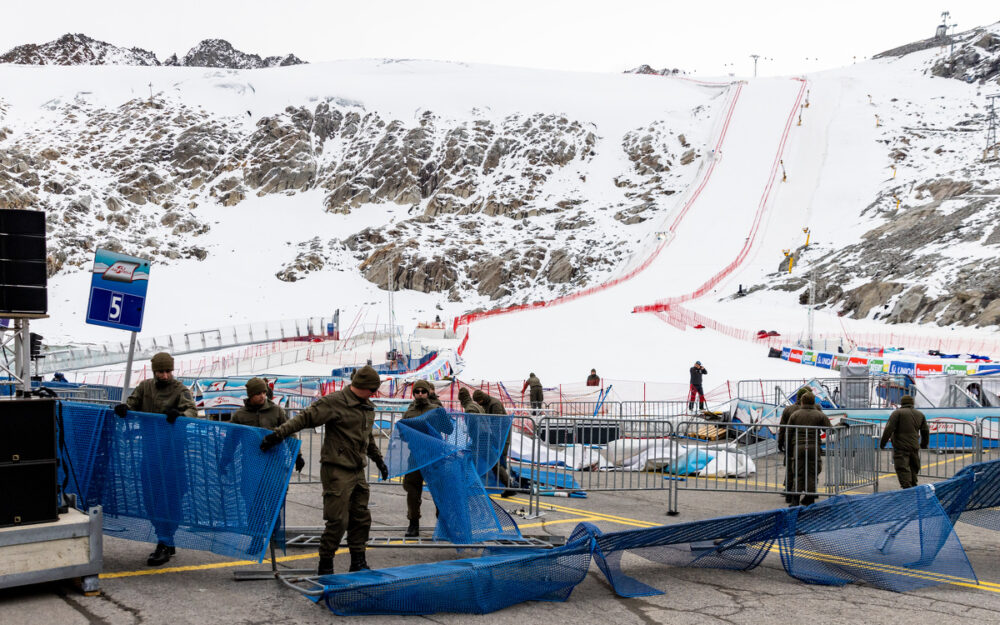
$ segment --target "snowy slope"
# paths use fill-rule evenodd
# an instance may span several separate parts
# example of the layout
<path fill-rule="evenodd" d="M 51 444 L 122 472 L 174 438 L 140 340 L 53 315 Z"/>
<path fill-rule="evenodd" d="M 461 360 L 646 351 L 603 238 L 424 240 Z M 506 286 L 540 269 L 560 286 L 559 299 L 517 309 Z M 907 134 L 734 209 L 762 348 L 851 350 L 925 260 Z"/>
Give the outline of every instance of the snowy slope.
<path fill-rule="evenodd" d="M 454 238 L 462 248 L 489 250 L 539 245 L 545 254 L 591 251 L 609 261 L 577 284 L 536 283 L 499 302 L 464 287 L 455 302 L 438 292 L 401 291 L 397 297 L 397 319 L 405 325 L 510 303 L 550 299 L 624 275 L 655 254 L 649 267 L 615 288 L 558 305 L 476 321 L 469 326 L 465 377 L 514 380 L 534 370 L 546 384 L 582 379 L 592 366 L 607 378 L 685 382 L 687 368 L 697 358 L 711 371 L 705 386 L 746 378 L 812 376 L 815 369 L 764 358 L 767 347 L 707 330 L 680 330 L 652 314 L 633 314 L 635 306 L 686 297 L 735 263 L 736 267 L 703 295 L 683 302 L 686 308 L 741 330 L 777 329 L 786 337 L 801 338 L 806 326 L 805 308 L 799 303 L 805 271 L 864 241 L 863 236 L 898 216 L 884 208 L 895 193 L 905 208 L 921 206 L 921 184 L 965 169 L 978 134 L 966 133 L 907 135 L 907 127 L 949 128 L 951 121 L 982 118 L 976 86 L 925 75 L 942 51 L 929 49 L 899 58 L 885 59 L 807 77 L 808 108 L 796 108 L 801 82 L 790 79 L 753 80 L 744 85 L 706 86 L 663 77 L 572 74 L 441 63 L 362 61 L 252 72 L 209 72 L 180 68 L 30 68 L 0 68 L 0 79 L 17 87 L 3 95 L 11 134 L 38 138 L 51 131 L 70 102 L 108 110 L 147 93 L 150 80 L 166 105 L 203 111 L 236 136 L 254 133 L 258 117 L 314 101 L 365 109 L 415 128 L 427 111 L 456 127 L 534 113 L 561 116 L 595 128 L 595 153 L 558 169 L 510 170 L 514 178 L 542 173 L 543 202 L 565 198 L 586 200 L 580 214 L 597 217 L 584 238 L 558 228 L 578 213 L 527 216 L 443 215 L 432 220 L 441 233 L 415 242 L 425 255 Z M 385 324 L 385 293 L 357 270 L 358 259 L 326 243 L 366 229 L 388 234 L 402 222 L 416 230 L 409 204 L 366 202 L 344 215 L 322 210 L 330 191 L 317 187 L 248 197 L 231 207 L 205 197 L 191 213 L 207 230 L 196 238 L 205 260 L 160 258 L 152 270 L 147 334 L 285 317 L 328 314 L 338 306 L 347 317 Z M 688 166 L 670 172 L 677 193 L 657 195 L 650 219 L 625 227 L 600 212 L 624 199 L 623 175 L 641 192 L 653 175 L 641 173 L 643 156 L 676 158 L 681 129 L 698 157 Z M 121 333 L 82 325 L 88 274 L 69 266 L 52 279 L 53 319 L 36 324 L 46 336 L 118 340 Z M 860 271 L 881 263 L 877 246 L 838 261 L 836 280 L 843 290 L 880 284 L 879 274 Z M 887 331 L 877 320 L 838 317 L 839 301 L 816 314 L 816 332 L 839 337 Z M 978 339 L 991 333 L 961 328 L 893 325 L 892 332 Z M 323 263 L 293 283 L 273 279 L 274 271 L 315 254 Z M 974 238 L 964 248 L 948 241 L 934 251 L 983 260 L 996 252 Z M 942 291 L 955 277 L 953 266 L 909 279 Z M 978 176 L 977 187 L 1000 188 L 995 167 L 977 166 L 963 174 Z M 464 239 L 468 223 L 500 224 L 485 236 Z M 776 272 L 785 249 L 799 257 L 791 275 Z M 775 158 L 783 159 L 788 181 L 773 180 Z M 738 284 L 759 287 L 746 297 L 732 300 Z M 903 162 L 893 156 L 903 137 L 911 143 Z M 482 262 L 452 259 L 445 262 L 474 271 Z M 334 145 L 324 159 L 339 160 L 347 153 Z M 810 248 L 802 250 L 805 226 L 811 229 Z M 781 141 L 787 122 L 793 122 L 783 151 Z M 718 156 L 711 151 L 723 136 Z"/>

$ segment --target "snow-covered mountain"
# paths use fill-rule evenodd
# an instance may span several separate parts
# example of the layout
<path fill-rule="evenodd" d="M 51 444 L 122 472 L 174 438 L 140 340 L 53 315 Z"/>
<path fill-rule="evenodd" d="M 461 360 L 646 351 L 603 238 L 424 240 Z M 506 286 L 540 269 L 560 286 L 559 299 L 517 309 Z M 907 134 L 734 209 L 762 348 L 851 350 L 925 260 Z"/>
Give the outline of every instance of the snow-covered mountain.
<path fill-rule="evenodd" d="M 154 53 L 140 48 L 125 48 L 91 38 L 83 34 L 67 34 L 56 40 L 42 44 L 25 44 L 14 48 L 0 56 L 0 63 L 27 65 L 61 65 L 65 66 L 96 65 L 159 66 L 160 62 Z M 238 69 L 256 69 L 300 64 L 305 63 L 293 54 L 262 58 L 258 55 L 237 50 L 229 42 L 219 39 L 207 39 L 199 43 L 179 59 L 174 53 L 161 64 L 169 66 L 204 67 Z"/>
<path fill-rule="evenodd" d="M 949 41 L 931 39 L 888 51 L 869 64 L 816 76 L 814 81 L 863 82 L 863 91 L 853 90 L 872 122 L 874 144 L 858 143 L 856 149 L 875 154 L 882 178 L 868 190 L 864 205 L 841 207 L 856 223 L 847 236 L 832 236 L 813 227 L 817 244 L 793 252 L 797 262 L 808 263 L 815 270 L 817 302 L 854 317 L 879 319 L 893 323 L 909 322 L 987 326 L 1000 325 L 1000 161 L 995 147 L 985 150 L 989 111 L 986 95 L 1000 93 L 1000 23 L 956 35 L 953 53 Z M 798 293 L 803 304 L 807 299 L 808 274 L 782 272 L 775 262 L 776 272 L 762 283 Z"/>
<path fill-rule="evenodd" d="M 677 75 L 567 73 L 417 61 L 358 61 L 278 68 L 267 72 L 181 67 L 0 67 L 0 186 L 0 206 L 44 208 L 48 213 L 54 299 L 81 300 L 94 246 L 101 245 L 155 259 L 154 281 L 206 304 L 169 317 L 170 306 L 150 302 L 150 315 L 163 329 L 170 322 L 200 329 L 225 310 L 223 323 L 274 317 L 381 298 L 377 286 L 402 288 L 411 319 L 552 299 L 625 275 L 665 250 L 642 281 L 597 303 L 546 310 L 545 322 L 517 320 L 474 328 L 471 354 L 529 353 L 547 336 L 584 323 L 625 333 L 609 345 L 669 343 L 686 356 L 698 357 L 631 312 L 632 307 L 700 291 L 687 305 L 740 329 L 774 328 L 797 333 L 806 321 L 800 307 L 811 276 L 832 328 L 853 318 L 991 326 L 1000 298 L 995 279 L 1000 168 L 990 152 L 984 161 L 985 95 L 997 90 L 995 26 L 956 36 L 955 54 L 938 42 L 806 78 L 802 108 L 789 118 L 801 81 L 699 82 Z M 778 267 L 785 248 L 796 258 L 792 274 Z M 730 300 L 739 283 L 750 288 L 750 296 Z M 772 161 L 788 173 L 768 178 Z"/>
<path fill-rule="evenodd" d="M 629 256 L 634 243 L 650 235 L 676 195 L 687 187 L 704 157 L 709 129 L 724 86 L 704 86 L 643 76 L 576 75 L 435 63 L 374 61 L 302 66 L 263 76 L 231 71 L 207 72 L 187 68 L 139 70 L 72 68 L 52 74 L 0 71 L 8 82 L 39 93 L 34 102 L 12 103 L 0 163 L 0 206 L 42 208 L 49 214 L 52 273 L 83 268 L 90 262 L 94 245 L 111 238 L 111 247 L 160 262 L 188 258 L 214 262 L 209 206 L 238 206 L 254 197 L 311 194 L 317 221 L 325 214 L 367 214 L 384 205 L 392 211 L 390 220 L 351 231 L 315 229 L 307 239 L 290 241 L 288 253 L 272 260 L 271 277 L 292 282 L 335 267 L 358 270 L 373 283 L 441 293 L 451 301 L 521 302 L 578 289 L 612 274 Z M 114 81 L 132 84 L 138 93 L 121 94 Z M 81 87 L 66 87 L 68 75 Z M 154 82 L 152 98 L 143 86 Z"/>

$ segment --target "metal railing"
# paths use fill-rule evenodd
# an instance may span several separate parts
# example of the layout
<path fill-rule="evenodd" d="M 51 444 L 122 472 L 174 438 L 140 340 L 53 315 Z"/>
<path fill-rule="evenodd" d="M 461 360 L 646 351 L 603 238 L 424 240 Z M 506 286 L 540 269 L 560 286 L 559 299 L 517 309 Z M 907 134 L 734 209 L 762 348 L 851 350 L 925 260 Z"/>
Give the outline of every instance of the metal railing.
<path fill-rule="evenodd" d="M 166 351 L 174 355 L 210 351 L 292 338 L 325 335 L 332 318 L 318 317 L 244 324 L 200 331 L 182 332 L 158 337 L 140 338 L 136 341 L 135 360 L 147 359 L 159 351 Z M 126 362 L 129 349 L 128 341 L 58 350 L 46 350 L 45 357 L 38 365 L 38 373 L 50 373 L 55 371 L 77 369 Z"/>
<path fill-rule="evenodd" d="M 872 487 L 877 491 L 878 477 L 877 432 L 875 424 L 861 423 L 847 427 L 834 427 L 752 424 L 735 424 L 727 429 L 722 440 L 701 442 L 697 433 L 704 430 L 705 422 L 686 422 L 677 424 L 671 455 L 677 460 L 678 468 L 670 470 L 672 492 L 668 500 L 668 513 L 677 514 L 678 490 L 792 495 L 799 497 L 828 496 L 863 487 Z M 784 437 L 788 442 L 783 451 L 779 451 L 777 441 Z M 813 444 L 797 446 L 794 441 L 806 441 Z"/>

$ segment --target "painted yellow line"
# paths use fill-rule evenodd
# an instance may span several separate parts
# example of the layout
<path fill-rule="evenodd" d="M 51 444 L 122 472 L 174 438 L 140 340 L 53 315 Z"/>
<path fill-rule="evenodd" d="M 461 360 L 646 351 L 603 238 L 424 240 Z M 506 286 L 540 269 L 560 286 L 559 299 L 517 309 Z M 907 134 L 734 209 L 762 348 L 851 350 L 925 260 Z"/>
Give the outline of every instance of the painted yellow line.
<path fill-rule="evenodd" d="M 948 458 L 932 464 L 921 467 L 921 471 L 935 467 L 945 464 L 957 462 L 974 456 L 974 454 L 965 454 L 965 455 Z M 896 478 L 897 476 L 895 472 L 884 473 L 877 479 L 881 480 L 885 479 Z M 964 469 L 965 465 L 962 465 Z"/>
<path fill-rule="evenodd" d="M 833 564 L 858 568 L 928 580 L 959 586 L 1000 593 L 1000 584 L 991 582 L 975 581 L 965 578 L 943 574 L 913 571 L 908 569 L 891 565 L 874 563 L 861 560 L 853 560 L 837 556 L 804 550 L 796 549 L 796 556 L 827 562 Z M 610 515 L 605 515 L 567 506 L 552 504 L 547 507 L 564 512 L 574 512 L 591 514 L 599 520 L 606 520 L 621 524 L 639 527 L 655 527 L 663 524 L 652 523 Z M 779 547 L 774 544 L 769 551 L 773 553 L 779 553 Z M 525 500 L 519 503 L 527 503 Z"/>
<path fill-rule="evenodd" d="M 101 579 L 107 579 L 187 572 L 205 570 L 258 565 L 257 561 L 239 560 L 222 562 L 197 565 L 170 567 L 158 569 L 147 569 L 106 573 L 99 574 Z M 519 529 L 524 529 L 558 524 L 583 522 L 600 520 L 592 516 L 582 516 L 567 519 L 551 520 L 527 524 L 519 524 Z M 276 562 L 286 562 L 318 558 L 318 552 L 277 557 Z M 339 554 L 348 553 L 348 548 L 341 548 L 335 553 Z M 264 564 L 268 563 L 270 559 L 265 559 Z"/>
<path fill-rule="evenodd" d="M 105 579 L 174 573 L 235 567 L 257 565 L 257 561 L 239 560 L 234 561 L 175 567 L 170 567 L 159 569 L 146 569 L 134 571 L 126 571 L 107 573 L 103 573 L 98 577 Z M 314 558 L 318 558 L 318 552 L 280 557 L 275 558 L 277 562 L 286 562 Z M 347 548 L 338 549 L 337 554 L 349 553 Z M 270 559 L 265 559 L 263 563 L 268 563 Z"/>
<path fill-rule="evenodd" d="M 660 523 L 648 522 L 630 518 L 620 517 L 599 512 L 555 504 L 545 503 L 544 506 L 548 509 L 561 512 L 589 515 L 595 520 L 602 520 L 635 527 L 655 527 L 661 525 Z M 507 498 L 506 501 L 524 504 L 529 504 L 529 500 L 516 497 Z M 496 499 L 497 495 L 492 498 Z"/>

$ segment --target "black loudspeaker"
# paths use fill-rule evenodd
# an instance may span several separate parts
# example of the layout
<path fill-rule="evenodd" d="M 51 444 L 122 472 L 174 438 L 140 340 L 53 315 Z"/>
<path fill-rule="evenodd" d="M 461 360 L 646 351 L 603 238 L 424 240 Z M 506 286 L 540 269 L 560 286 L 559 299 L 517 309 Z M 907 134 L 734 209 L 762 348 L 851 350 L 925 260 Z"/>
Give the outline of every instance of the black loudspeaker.
<path fill-rule="evenodd" d="M 58 491 L 56 425 L 56 401 L 51 399 L 17 399 L 13 400 L 0 400 L 0 526 L 47 522 L 58 519 Z"/>
<path fill-rule="evenodd" d="M 0 209 L 0 317 L 15 317 L 19 315 L 34 315 L 47 313 L 47 275 L 46 258 L 45 215 L 42 211 Z"/>
<path fill-rule="evenodd" d="M 53 461 L 57 459 L 56 448 L 55 399 L 33 399 L 0 400 L 0 464 L 41 461 Z"/>
<path fill-rule="evenodd" d="M 11 464 L 0 464 L 0 527 L 49 522 L 58 520 L 58 487 L 57 466 L 55 461 Z"/>

